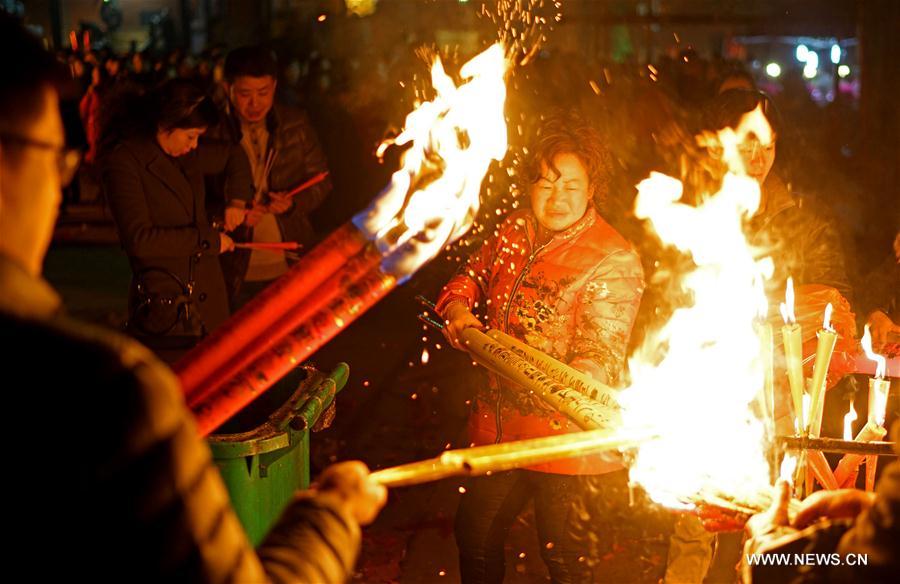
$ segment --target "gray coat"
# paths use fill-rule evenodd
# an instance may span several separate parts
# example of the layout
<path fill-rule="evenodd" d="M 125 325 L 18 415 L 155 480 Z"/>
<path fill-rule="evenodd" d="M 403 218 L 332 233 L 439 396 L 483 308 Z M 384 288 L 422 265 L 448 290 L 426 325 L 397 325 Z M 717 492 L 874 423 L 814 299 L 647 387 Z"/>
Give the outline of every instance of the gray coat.
<path fill-rule="evenodd" d="M 202 141 L 196 150 L 177 159 L 167 156 L 152 138 L 128 140 L 116 146 L 101 163 L 103 189 L 111 208 L 123 247 L 128 255 L 134 275 L 130 293 L 130 330 L 151 346 L 167 345 L 163 337 L 193 337 L 213 330 L 230 316 L 223 274 L 218 260 L 220 241 L 206 213 L 204 176 L 224 173 L 227 199 L 251 200 L 252 181 L 249 163 L 242 149 L 223 142 Z M 187 317 L 179 313 L 179 303 L 187 299 L 191 300 Z M 154 301 L 142 303 L 148 296 Z"/>

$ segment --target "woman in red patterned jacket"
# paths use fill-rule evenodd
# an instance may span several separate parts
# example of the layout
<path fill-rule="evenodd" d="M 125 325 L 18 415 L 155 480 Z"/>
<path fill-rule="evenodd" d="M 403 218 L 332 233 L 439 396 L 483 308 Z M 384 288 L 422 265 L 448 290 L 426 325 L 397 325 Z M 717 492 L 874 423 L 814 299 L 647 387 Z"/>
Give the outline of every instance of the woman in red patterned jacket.
<path fill-rule="evenodd" d="M 510 214 L 496 232 L 443 289 L 436 306 L 446 322 L 444 333 L 451 345 L 463 350 L 457 335 L 466 327 L 484 328 L 472 311 L 482 308 L 489 327 L 499 329 L 613 387 L 624 365 L 625 351 L 643 290 L 642 267 L 633 247 L 600 216 L 594 204 L 604 199 L 610 167 L 609 156 L 596 131 L 574 119 L 554 119 L 546 123 L 540 131 L 527 176 L 531 208 Z M 533 498 L 542 554 L 554 582 L 587 581 L 586 545 L 570 534 L 579 475 L 600 475 L 622 469 L 621 465 L 594 457 L 581 457 L 471 480 L 457 512 L 456 531 L 463 582 L 501 582 L 504 574 L 504 542 L 508 529 L 526 503 Z M 492 375 L 489 387 L 478 393 L 469 423 L 470 441 L 478 445 L 578 431 L 576 424 L 511 383 Z"/>

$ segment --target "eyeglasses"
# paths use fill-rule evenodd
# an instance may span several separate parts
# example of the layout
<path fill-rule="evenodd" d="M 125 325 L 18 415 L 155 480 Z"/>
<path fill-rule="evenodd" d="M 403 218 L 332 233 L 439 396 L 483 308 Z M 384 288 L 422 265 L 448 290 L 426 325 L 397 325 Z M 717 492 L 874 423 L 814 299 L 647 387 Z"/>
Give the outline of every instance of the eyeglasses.
<path fill-rule="evenodd" d="M 0 133 L 0 142 L 6 142 L 39 149 L 53 151 L 56 156 L 56 162 L 62 186 L 67 186 L 73 179 L 82 158 L 82 154 L 80 150 L 43 141 L 37 140 L 16 134 Z"/>

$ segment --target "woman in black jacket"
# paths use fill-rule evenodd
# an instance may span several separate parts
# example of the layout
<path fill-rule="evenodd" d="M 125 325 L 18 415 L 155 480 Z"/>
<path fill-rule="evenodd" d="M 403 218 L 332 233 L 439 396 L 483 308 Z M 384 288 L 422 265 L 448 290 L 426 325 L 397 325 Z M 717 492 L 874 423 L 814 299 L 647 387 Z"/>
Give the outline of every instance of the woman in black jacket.
<path fill-rule="evenodd" d="M 225 215 L 225 231 L 231 231 L 243 221 L 246 205 L 252 195 L 252 178 L 249 164 L 241 147 L 199 139 L 217 120 L 217 112 L 211 101 L 198 87 L 187 81 L 173 79 L 152 93 L 132 100 L 128 107 L 130 123 L 109 122 L 114 126 L 104 141 L 116 143 L 102 156 L 102 184 L 133 271 L 130 293 L 128 330 L 169 362 L 173 362 L 200 339 L 228 318 L 229 312 L 224 280 L 217 255 L 234 250 L 234 244 L 230 237 L 214 228 L 207 215 L 205 205 L 204 176 L 224 173 L 228 203 Z"/>

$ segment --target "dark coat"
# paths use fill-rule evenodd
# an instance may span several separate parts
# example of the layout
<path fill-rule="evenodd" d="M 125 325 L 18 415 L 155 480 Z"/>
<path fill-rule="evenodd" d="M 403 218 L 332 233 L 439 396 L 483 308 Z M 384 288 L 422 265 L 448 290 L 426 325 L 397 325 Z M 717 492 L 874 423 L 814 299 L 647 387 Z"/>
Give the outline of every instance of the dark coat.
<path fill-rule="evenodd" d="M 267 150 L 275 153 L 268 181 L 269 191 L 289 191 L 318 174 L 328 170 L 327 162 L 315 132 L 305 112 L 292 106 L 276 103 L 266 118 L 266 123 L 269 134 Z M 321 204 L 332 189 L 331 179 L 327 177 L 321 182 L 294 196 L 292 207 L 285 212 L 275 216 L 284 241 L 295 241 L 303 245 L 303 251 L 307 251 L 316 240 L 316 234 L 308 215 Z M 250 251 L 240 250 L 236 253 L 221 258 L 231 294 L 236 294 L 245 276 L 249 263 Z M 222 116 L 223 122 L 208 133 L 212 137 L 228 141 L 240 148 L 242 134 L 239 121 L 233 115 L 227 114 Z M 217 179 L 209 182 L 211 189 L 210 208 L 223 207 L 228 198 L 221 181 Z M 252 241 L 252 229 L 244 225 L 236 233 L 236 237 L 244 241 Z"/>
<path fill-rule="evenodd" d="M 204 176 L 224 173 L 227 198 L 248 201 L 252 195 L 250 166 L 241 148 L 222 142 L 204 140 L 196 150 L 177 159 L 167 156 L 152 138 L 128 140 L 116 146 L 102 161 L 102 184 L 116 223 L 122 245 L 129 257 L 134 275 L 130 295 L 130 329 L 151 345 L 165 337 L 189 337 L 213 330 L 229 317 L 227 293 L 218 257 L 220 245 L 219 236 L 208 218 L 205 206 Z M 141 308 L 138 280 L 142 280 L 145 290 L 155 301 L 145 308 Z M 186 297 L 192 299 L 189 318 L 179 317 L 178 303 Z"/>
<path fill-rule="evenodd" d="M 144 347 L 118 334 L 79 323 L 60 315 L 60 299 L 50 287 L 0 254 L 0 342 L 4 348 L 4 364 L 15 365 L 9 387 L 26 387 L 14 380 L 26 377 L 28 390 L 11 392 L 6 403 L 16 416 L 41 422 L 42 430 L 30 423 L 29 444 L 35 453 L 49 453 L 49 461 L 29 467 L 29 480 L 9 481 L 5 488 L 12 502 L 5 516 L 17 527 L 17 535 L 6 548 L 31 574 L 52 581 L 67 581 L 151 583 L 344 582 L 351 576 L 361 540 L 359 526 L 333 494 L 301 492 L 286 508 L 264 542 L 254 552 L 229 502 L 226 488 L 186 406 L 177 378 Z M 78 448 L 65 447 L 77 435 Z"/>

